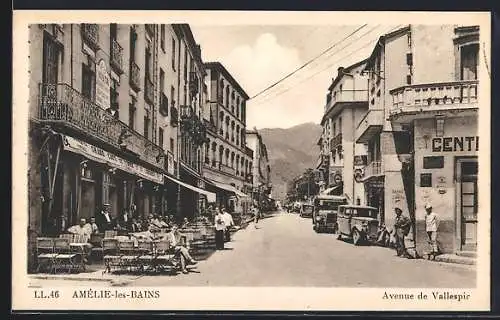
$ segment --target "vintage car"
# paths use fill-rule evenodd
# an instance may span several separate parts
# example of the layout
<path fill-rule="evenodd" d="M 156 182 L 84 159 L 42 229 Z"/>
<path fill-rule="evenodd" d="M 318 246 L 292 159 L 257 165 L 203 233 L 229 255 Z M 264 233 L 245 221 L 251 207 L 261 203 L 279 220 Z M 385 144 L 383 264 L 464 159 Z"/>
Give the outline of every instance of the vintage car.
<path fill-rule="evenodd" d="M 353 240 L 353 244 L 358 245 L 368 241 L 369 242 L 374 242 L 377 240 L 378 224 L 377 215 L 378 209 L 370 206 L 348 205 L 342 205 L 338 207 L 337 221 L 338 227 L 338 239 L 340 239 L 344 236 Z"/>
<path fill-rule="evenodd" d="M 335 233 L 337 230 L 337 212 L 339 205 L 343 205 L 347 204 L 347 198 L 343 196 L 321 195 L 317 195 L 314 200 L 314 210 L 312 220 L 314 230 L 319 233 L 324 232 L 331 232 Z"/>
<path fill-rule="evenodd" d="M 299 214 L 300 214 L 300 217 L 312 217 L 314 209 L 314 208 L 313 204 L 307 203 L 303 203 L 301 206 Z"/>

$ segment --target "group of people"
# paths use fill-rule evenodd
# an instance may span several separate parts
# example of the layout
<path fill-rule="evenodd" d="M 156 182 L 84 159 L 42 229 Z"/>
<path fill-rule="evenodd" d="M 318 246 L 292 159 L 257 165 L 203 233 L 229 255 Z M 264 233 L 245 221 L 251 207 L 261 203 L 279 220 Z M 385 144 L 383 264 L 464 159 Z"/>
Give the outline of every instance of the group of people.
<path fill-rule="evenodd" d="M 413 258 L 413 256 L 409 254 L 405 244 L 405 239 L 409 234 L 412 226 L 412 222 L 407 216 L 403 215 L 402 209 L 398 207 L 395 208 L 395 221 L 393 230 L 390 233 L 385 226 L 381 226 L 377 242 L 381 244 L 391 244 L 395 247 L 397 256 L 409 258 Z M 432 256 L 437 256 L 440 252 L 437 239 L 438 233 L 439 220 L 437 215 L 433 210 L 433 206 L 429 203 L 425 205 L 426 216 L 425 214 L 425 223 L 427 239 L 431 249 L 429 253 Z"/>
<path fill-rule="evenodd" d="M 235 225 L 231 214 L 223 207 L 215 207 L 215 215 L 214 219 L 215 229 L 215 241 L 217 250 L 224 250 L 224 243 L 230 241 L 230 233 L 232 228 Z"/>

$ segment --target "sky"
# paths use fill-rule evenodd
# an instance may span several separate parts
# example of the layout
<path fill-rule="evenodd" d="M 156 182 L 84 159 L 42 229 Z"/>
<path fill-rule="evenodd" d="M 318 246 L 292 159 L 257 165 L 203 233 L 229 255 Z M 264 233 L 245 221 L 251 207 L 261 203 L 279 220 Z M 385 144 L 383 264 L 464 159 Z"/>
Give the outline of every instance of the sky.
<path fill-rule="evenodd" d="M 338 67 L 346 67 L 366 58 L 370 55 L 378 38 L 382 35 L 399 27 L 395 25 L 268 25 L 196 26 L 191 24 L 191 28 L 196 40 L 201 45 L 203 61 L 220 61 L 251 97 L 325 51 L 329 46 L 333 48 L 310 64 L 271 89 L 247 102 L 247 127 L 260 129 L 265 128 L 287 128 L 307 122 L 319 123 L 323 114 L 327 90 L 332 80 L 336 76 Z M 362 26 L 358 32 L 352 33 Z"/>

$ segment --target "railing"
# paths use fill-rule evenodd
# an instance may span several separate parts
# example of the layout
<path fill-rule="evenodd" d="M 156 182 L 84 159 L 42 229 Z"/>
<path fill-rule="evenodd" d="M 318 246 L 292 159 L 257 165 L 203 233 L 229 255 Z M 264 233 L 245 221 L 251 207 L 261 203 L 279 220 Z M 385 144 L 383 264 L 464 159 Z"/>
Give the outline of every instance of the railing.
<path fill-rule="evenodd" d="M 129 82 L 132 87 L 137 91 L 140 91 L 140 69 L 138 65 L 133 61 L 131 61 L 130 64 L 130 73 Z"/>
<path fill-rule="evenodd" d="M 368 90 L 364 89 L 366 90 L 345 90 L 339 91 L 335 94 L 336 95 L 331 97 L 330 101 L 327 103 L 326 110 L 330 109 L 332 107 L 337 103 L 358 102 L 368 101 Z"/>
<path fill-rule="evenodd" d="M 179 122 L 179 114 L 178 109 L 174 106 L 172 105 L 170 108 L 170 122 L 173 127 L 174 127 L 178 126 Z"/>
<path fill-rule="evenodd" d="M 373 134 L 383 127 L 384 119 L 384 110 L 380 109 L 370 109 L 361 120 L 358 124 L 356 130 L 356 138 L 357 142 L 367 142 L 370 137 Z"/>
<path fill-rule="evenodd" d="M 146 31 L 150 34 L 153 35 L 154 33 L 154 26 L 156 25 L 152 24 L 145 24 Z"/>
<path fill-rule="evenodd" d="M 149 76 L 146 76 L 145 79 L 145 84 L 144 97 L 146 100 L 148 102 L 152 104 L 154 103 L 154 85 Z"/>
<path fill-rule="evenodd" d="M 335 136 L 335 137 L 330 140 L 330 150 L 332 150 L 336 148 L 338 146 L 342 144 L 342 133 L 340 133 Z"/>
<path fill-rule="evenodd" d="M 168 103 L 168 99 L 166 95 L 162 92 L 160 95 L 160 105 L 159 109 L 160 113 L 164 116 L 168 116 L 168 111 L 169 106 Z"/>
<path fill-rule="evenodd" d="M 81 30 L 82 36 L 86 43 L 91 46 L 94 50 L 99 48 L 99 26 L 96 24 L 87 24 L 83 23 L 85 24 L 81 24 Z"/>
<path fill-rule="evenodd" d="M 123 49 L 120 45 L 116 39 L 111 39 L 111 57 L 110 61 L 112 66 L 120 72 L 120 73 L 123 72 Z"/>
<path fill-rule="evenodd" d="M 374 176 L 378 176 L 382 174 L 382 165 L 381 161 L 373 161 L 366 166 L 365 165 L 364 174 L 364 178 L 366 179 Z"/>
<path fill-rule="evenodd" d="M 141 159 L 155 166 L 162 168 L 164 167 L 163 149 L 150 141 L 135 131 L 130 129 L 127 125 L 114 117 L 108 112 L 100 107 L 94 102 L 89 100 L 67 84 L 40 84 L 39 103 L 39 121 L 48 123 L 59 124 L 77 131 L 81 133 L 90 135 L 96 139 L 117 148 L 124 149 L 135 154 Z"/>
<path fill-rule="evenodd" d="M 412 109 L 424 110 L 428 109 L 445 108 L 477 107 L 478 85 L 478 80 L 468 80 L 466 81 L 461 81 L 441 83 L 421 84 L 400 87 L 390 91 L 393 98 L 393 105 L 391 114 L 409 111 Z"/>

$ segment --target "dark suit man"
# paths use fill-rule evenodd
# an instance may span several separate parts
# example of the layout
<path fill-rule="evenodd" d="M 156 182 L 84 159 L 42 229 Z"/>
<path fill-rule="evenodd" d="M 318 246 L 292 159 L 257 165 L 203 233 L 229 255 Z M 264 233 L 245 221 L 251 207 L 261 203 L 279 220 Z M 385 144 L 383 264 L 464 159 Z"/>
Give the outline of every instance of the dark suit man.
<path fill-rule="evenodd" d="M 99 227 L 99 230 L 103 232 L 107 230 L 113 230 L 114 226 L 113 219 L 110 212 L 110 204 L 105 204 L 104 203 L 103 208 L 96 217 L 96 220 Z"/>

